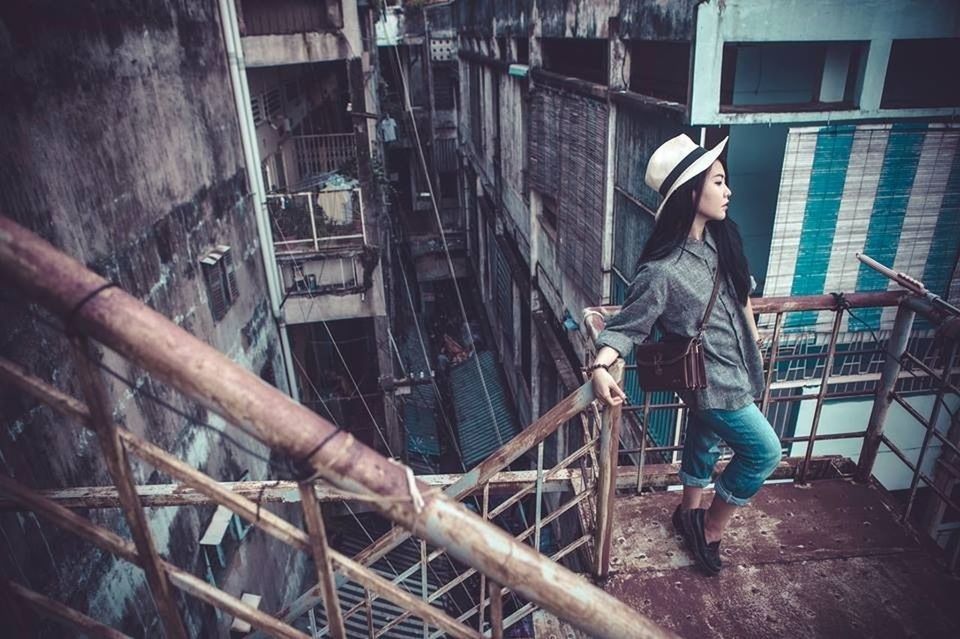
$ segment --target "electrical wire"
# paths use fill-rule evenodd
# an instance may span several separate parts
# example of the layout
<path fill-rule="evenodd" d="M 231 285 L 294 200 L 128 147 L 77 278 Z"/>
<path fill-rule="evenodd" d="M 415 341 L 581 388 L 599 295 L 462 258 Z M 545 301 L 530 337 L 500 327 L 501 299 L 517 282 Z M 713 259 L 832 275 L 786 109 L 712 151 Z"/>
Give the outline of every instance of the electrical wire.
<path fill-rule="evenodd" d="M 398 73 L 401 84 L 404 106 L 412 126 L 420 163 L 430 196 L 431 206 L 433 210 L 460 311 L 469 338 L 472 344 L 476 344 L 465 308 L 456 273 L 441 219 L 429 170 L 415 117 L 412 108 L 408 85 L 400 57 L 398 46 L 394 43 L 391 47 L 394 53 Z M 504 444 L 498 422 L 479 359 L 479 353 L 474 358 L 476 365 L 485 399 L 490 413 L 494 430 L 500 447 Z"/>

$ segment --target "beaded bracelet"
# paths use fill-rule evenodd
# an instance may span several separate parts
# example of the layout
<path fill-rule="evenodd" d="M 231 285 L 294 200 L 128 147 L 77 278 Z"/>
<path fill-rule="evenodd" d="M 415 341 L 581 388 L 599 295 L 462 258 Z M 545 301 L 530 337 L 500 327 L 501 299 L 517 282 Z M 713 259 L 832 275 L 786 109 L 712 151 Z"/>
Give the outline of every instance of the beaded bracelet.
<path fill-rule="evenodd" d="M 591 366 L 584 368 L 582 372 L 589 374 L 596 370 L 602 369 L 609 372 L 609 364 L 595 364 Z"/>

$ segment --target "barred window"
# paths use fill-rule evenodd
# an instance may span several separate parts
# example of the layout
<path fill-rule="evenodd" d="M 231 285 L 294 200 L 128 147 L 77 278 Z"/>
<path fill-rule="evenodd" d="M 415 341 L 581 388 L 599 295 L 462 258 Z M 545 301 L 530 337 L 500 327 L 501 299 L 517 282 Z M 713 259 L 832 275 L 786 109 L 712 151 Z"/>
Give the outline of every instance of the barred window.
<path fill-rule="evenodd" d="M 221 320 L 239 296 L 237 285 L 235 267 L 230 246 L 218 245 L 200 260 L 203 276 L 207 286 L 208 297 L 212 314 L 215 320 Z"/>

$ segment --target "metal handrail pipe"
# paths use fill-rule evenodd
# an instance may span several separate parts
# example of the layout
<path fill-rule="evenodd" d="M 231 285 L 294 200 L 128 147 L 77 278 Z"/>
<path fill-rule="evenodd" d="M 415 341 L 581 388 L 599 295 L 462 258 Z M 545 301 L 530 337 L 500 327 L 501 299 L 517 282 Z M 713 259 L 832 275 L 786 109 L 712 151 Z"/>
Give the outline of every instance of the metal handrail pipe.
<path fill-rule="evenodd" d="M 910 334 L 916 314 L 910 303 L 914 298 L 908 298 L 899 306 L 894 322 L 894 326 L 887 345 L 887 352 L 881 373 L 881 378 L 876 387 L 876 392 L 864 440 L 858 462 L 858 466 L 855 476 L 856 481 L 863 483 L 869 481 L 883 435 L 886 418 L 893 400 L 891 394 L 894 389 L 902 367 L 902 356 L 907 350 Z"/>
<path fill-rule="evenodd" d="M 316 473 L 342 489 L 386 497 L 373 505 L 385 516 L 436 545 L 446 547 L 453 557 L 480 570 L 496 582 L 509 586 L 524 597 L 594 637 L 665 637 L 674 635 L 574 573 L 553 562 L 444 495 L 419 482 L 409 480 L 407 467 L 389 460 L 295 401 L 119 288 L 104 288 L 109 282 L 6 217 L 0 215 L 0 271 L 4 279 L 38 303 L 71 323 L 70 329 L 91 336 L 155 376 L 282 454 L 290 457 L 307 473 Z"/>

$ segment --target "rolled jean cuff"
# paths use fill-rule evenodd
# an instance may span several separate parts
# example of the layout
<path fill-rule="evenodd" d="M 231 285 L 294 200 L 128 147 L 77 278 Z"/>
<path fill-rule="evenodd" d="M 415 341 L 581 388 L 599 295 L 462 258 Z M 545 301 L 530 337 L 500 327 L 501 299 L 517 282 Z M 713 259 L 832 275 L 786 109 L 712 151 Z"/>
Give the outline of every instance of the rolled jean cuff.
<path fill-rule="evenodd" d="M 712 482 L 712 478 L 698 478 L 686 473 L 682 470 L 679 470 L 678 475 L 682 485 L 703 488 L 707 487 Z"/>
<path fill-rule="evenodd" d="M 737 506 L 747 506 L 750 502 L 750 498 L 739 498 L 734 495 L 722 484 L 722 476 L 717 479 L 714 486 L 715 494 L 721 498 L 725 502 Z"/>

